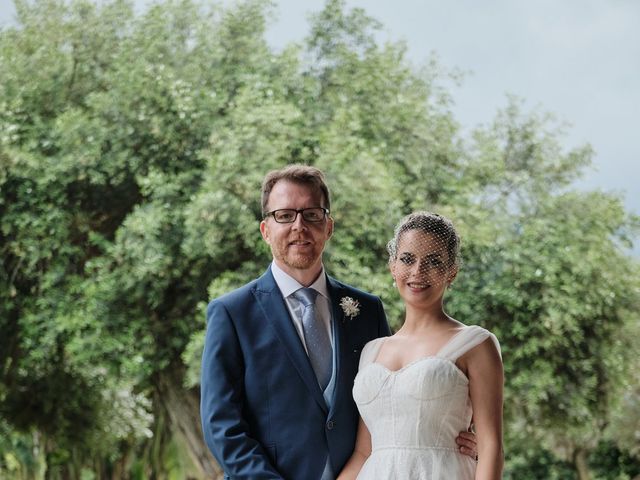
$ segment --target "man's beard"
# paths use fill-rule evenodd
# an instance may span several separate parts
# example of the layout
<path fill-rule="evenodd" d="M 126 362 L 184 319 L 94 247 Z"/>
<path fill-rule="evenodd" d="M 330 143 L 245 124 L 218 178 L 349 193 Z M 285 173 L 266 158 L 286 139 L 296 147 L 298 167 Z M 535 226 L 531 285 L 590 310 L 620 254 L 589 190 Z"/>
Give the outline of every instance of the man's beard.
<path fill-rule="evenodd" d="M 312 255 L 305 255 L 297 254 L 293 255 L 289 254 L 281 257 L 281 261 L 292 268 L 299 269 L 305 269 L 310 267 L 316 262 L 317 258 Z"/>

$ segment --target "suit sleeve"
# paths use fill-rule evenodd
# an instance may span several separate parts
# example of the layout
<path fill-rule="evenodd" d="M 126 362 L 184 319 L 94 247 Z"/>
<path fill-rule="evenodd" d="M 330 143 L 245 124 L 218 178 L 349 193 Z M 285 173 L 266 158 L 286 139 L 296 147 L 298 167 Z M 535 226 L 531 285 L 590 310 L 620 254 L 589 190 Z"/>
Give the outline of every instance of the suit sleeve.
<path fill-rule="evenodd" d="M 244 390 L 244 365 L 240 342 L 230 314 L 220 301 L 212 301 L 207 310 L 207 328 L 202 363 L 201 386 L 201 419 L 205 440 L 209 448 L 225 472 L 233 479 L 259 478 L 264 479 L 283 479 L 271 463 L 262 445 L 249 434 L 249 424 L 243 416 Z"/>

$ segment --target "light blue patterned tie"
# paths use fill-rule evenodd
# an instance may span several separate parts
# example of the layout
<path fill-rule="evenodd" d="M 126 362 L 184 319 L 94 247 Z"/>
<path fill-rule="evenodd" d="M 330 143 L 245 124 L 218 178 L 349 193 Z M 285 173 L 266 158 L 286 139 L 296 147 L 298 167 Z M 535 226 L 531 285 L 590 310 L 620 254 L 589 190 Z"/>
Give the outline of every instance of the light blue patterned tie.
<path fill-rule="evenodd" d="M 307 349 L 311 364 L 321 388 L 324 391 L 330 380 L 332 371 L 332 351 L 330 339 L 324 325 L 316 316 L 315 300 L 318 293 L 316 290 L 309 288 L 301 288 L 292 295 L 303 304 L 304 308 L 302 316 L 302 323 L 304 336 Z"/>

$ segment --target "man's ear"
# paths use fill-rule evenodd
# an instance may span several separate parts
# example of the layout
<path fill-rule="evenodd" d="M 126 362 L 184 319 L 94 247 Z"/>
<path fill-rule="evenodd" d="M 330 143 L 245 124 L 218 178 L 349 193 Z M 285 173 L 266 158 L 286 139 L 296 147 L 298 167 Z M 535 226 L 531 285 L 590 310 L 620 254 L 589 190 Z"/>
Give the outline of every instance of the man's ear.
<path fill-rule="evenodd" d="M 262 220 L 260 223 L 260 230 L 262 237 L 263 238 L 265 242 L 269 244 L 270 240 L 270 235 L 269 228 L 266 222 L 266 220 Z"/>
<path fill-rule="evenodd" d="M 331 237 L 333 234 L 334 225 L 334 221 L 332 217 L 329 217 L 328 219 L 328 223 L 327 228 L 328 226 L 328 232 L 327 239 L 331 238 Z"/>

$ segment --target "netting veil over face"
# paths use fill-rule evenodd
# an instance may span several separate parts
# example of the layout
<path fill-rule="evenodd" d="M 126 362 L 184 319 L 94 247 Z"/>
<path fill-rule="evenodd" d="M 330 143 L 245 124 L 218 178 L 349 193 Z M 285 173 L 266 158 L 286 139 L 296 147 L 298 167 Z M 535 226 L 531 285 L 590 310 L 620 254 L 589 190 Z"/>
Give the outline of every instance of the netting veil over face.
<path fill-rule="evenodd" d="M 397 284 L 406 284 L 414 290 L 427 290 L 434 287 L 446 286 L 452 281 L 456 274 L 459 257 L 459 238 L 451 221 L 437 214 L 426 212 L 415 212 L 403 218 L 395 230 L 393 239 L 388 243 L 389 261 L 393 276 Z"/>

